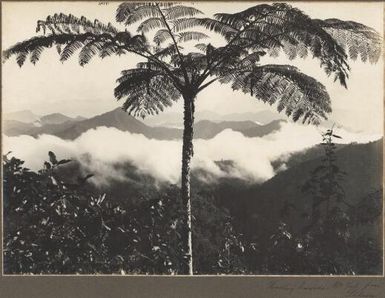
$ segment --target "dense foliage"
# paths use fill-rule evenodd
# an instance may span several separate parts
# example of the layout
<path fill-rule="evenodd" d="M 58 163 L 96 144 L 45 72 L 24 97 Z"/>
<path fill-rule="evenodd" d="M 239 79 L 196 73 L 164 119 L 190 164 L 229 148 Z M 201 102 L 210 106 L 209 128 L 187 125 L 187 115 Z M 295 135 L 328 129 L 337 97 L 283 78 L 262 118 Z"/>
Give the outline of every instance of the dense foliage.
<path fill-rule="evenodd" d="M 4 267 L 6 273 L 42 274 L 91 274 L 95 273 L 136 274 L 183 274 L 188 263 L 183 240 L 184 219 L 186 215 L 176 186 L 168 185 L 146 191 L 129 193 L 125 199 L 100 195 L 86 183 L 93 176 L 68 177 L 80 171 L 74 171 L 69 160 L 57 160 L 55 154 L 50 152 L 50 162 L 46 161 L 43 169 L 36 173 L 24 168 L 21 159 L 4 157 Z M 315 168 L 302 189 L 309 201 L 307 214 L 290 213 L 291 204 L 282 205 L 280 221 L 260 222 L 256 227 L 251 218 L 237 216 L 230 205 L 225 206 L 216 188 L 192 181 L 199 191 L 193 193 L 193 261 L 196 274 L 380 274 L 382 269 L 380 219 L 382 207 L 382 191 L 374 191 L 354 204 L 346 199 L 340 182 L 349 177 L 336 164 L 335 145 L 332 141 L 333 134 L 329 131 L 324 136 L 324 155 L 319 166 Z M 252 233 L 245 231 L 243 225 L 249 225 Z M 301 225 L 293 225 L 293 216 Z"/>
<path fill-rule="evenodd" d="M 377 190 L 355 203 L 349 202 L 349 198 L 346 198 L 342 183 L 343 179 L 348 179 L 347 173 L 338 167 L 335 153 L 337 146 L 332 139 L 341 137 L 333 133 L 333 129 L 329 129 L 323 136 L 324 155 L 320 164 L 310 173 L 310 177 L 303 186 L 302 190 L 309 200 L 306 211 L 300 215 L 303 223 L 300 228 L 295 229 L 284 223 L 289 208 L 295 206 L 285 205 L 282 211 L 282 222 L 274 236 L 275 240 L 272 250 L 272 255 L 285 256 L 278 262 L 281 267 L 271 269 L 278 274 L 283 268 L 285 272 L 309 274 L 378 274 L 382 271 L 381 231 L 382 191 Z"/>
<path fill-rule="evenodd" d="M 176 274 L 181 273 L 186 265 L 186 257 L 181 238 L 184 214 L 177 186 L 170 186 L 149 197 L 144 197 L 117 203 L 103 195 L 96 195 L 81 184 L 92 175 L 78 178 L 79 183 L 67 183 L 59 175 L 59 170 L 68 160 L 57 161 L 55 155 L 50 151 L 50 162 L 44 162 L 45 168 L 36 173 L 23 167 L 23 161 L 5 156 L 3 161 L 4 175 L 4 264 L 6 273 L 59 273 L 70 274 L 103 273 Z M 233 264 L 227 253 L 235 247 L 242 247 L 231 225 L 231 219 L 227 211 L 214 205 L 212 199 L 194 194 L 194 204 L 197 208 L 195 233 L 197 255 L 195 261 L 197 270 L 208 273 L 219 272 L 231 272 Z"/>

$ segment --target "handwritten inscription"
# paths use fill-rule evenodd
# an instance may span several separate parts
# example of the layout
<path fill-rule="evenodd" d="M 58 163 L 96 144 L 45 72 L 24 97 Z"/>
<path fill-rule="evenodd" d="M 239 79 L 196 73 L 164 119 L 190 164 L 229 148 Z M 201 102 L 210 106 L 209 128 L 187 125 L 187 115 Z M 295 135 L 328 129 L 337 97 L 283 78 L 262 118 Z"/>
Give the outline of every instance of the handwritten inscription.
<path fill-rule="evenodd" d="M 381 290 L 379 284 L 371 281 L 370 282 L 364 281 L 307 281 L 293 282 L 277 280 L 278 281 L 273 281 L 268 284 L 268 288 L 274 291 L 285 292 L 290 295 L 299 292 L 313 292 L 311 293 L 329 291 L 337 294 L 338 297 L 355 298 L 373 298 L 380 297 Z"/>
<path fill-rule="evenodd" d="M 104 1 L 102 2 L 98 2 L 98 5 L 104 5 L 105 6 L 109 4 L 109 2 Z"/>

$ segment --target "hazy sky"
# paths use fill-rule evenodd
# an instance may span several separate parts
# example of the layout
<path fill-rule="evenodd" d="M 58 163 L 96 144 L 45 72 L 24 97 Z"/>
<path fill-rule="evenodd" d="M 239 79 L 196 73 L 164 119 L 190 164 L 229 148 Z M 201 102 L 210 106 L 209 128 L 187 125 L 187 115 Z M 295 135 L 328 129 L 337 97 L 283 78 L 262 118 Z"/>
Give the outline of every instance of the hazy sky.
<path fill-rule="evenodd" d="M 60 112 L 72 116 L 79 115 L 90 116 L 108 111 L 119 106 L 112 93 L 121 70 L 133 67 L 138 60 L 135 56 L 128 55 L 120 57 L 113 57 L 102 60 L 96 58 L 83 68 L 78 65 L 76 56 L 63 64 L 59 62 L 56 50 L 52 49 L 44 52 L 38 64 L 34 66 L 28 61 L 20 70 L 13 58 L 2 66 L 3 76 L 3 111 L 6 112 L 29 109 L 38 114 Z M 326 87 L 331 96 L 334 110 L 331 119 L 356 130 L 378 133 L 382 131 L 383 107 L 383 60 L 375 65 L 351 62 L 351 72 L 347 90 L 335 83 L 320 70 L 318 61 L 313 59 L 288 61 L 283 57 L 274 60 L 266 59 L 265 62 L 294 64 L 304 72 L 320 80 Z M 78 16 L 84 15 L 91 19 L 96 18 L 103 22 L 114 21 L 115 11 L 118 3 L 110 3 L 106 6 L 101 6 L 96 2 L 27 2 L 2 2 L 2 39 L 3 49 L 21 40 L 31 37 L 35 34 L 36 21 L 56 12 L 71 13 Z M 339 18 L 343 20 L 352 20 L 363 23 L 372 27 L 382 34 L 383 6 L 382 2 L 364 3 L 332 3 L 328 2 L 310 3 L 292 3 L 292 5 L 298 7 L 313 18 Z M 197 110 L 210 110 L 222 114 L 241 112 L 255 112 L 270 108 L 250 96 L 233 92 L 228 85 L 214 84 L 200 94 L 197 103 Z M 256 4 L 244 2 L 240 3 L 230 2 L 217 3 L 207 2 L 197 4 L 198 8 L 210 15 L 216 12 L 235 12 Z M 174 105 L 169 111 L 181 111 L 181 103 Z"/>

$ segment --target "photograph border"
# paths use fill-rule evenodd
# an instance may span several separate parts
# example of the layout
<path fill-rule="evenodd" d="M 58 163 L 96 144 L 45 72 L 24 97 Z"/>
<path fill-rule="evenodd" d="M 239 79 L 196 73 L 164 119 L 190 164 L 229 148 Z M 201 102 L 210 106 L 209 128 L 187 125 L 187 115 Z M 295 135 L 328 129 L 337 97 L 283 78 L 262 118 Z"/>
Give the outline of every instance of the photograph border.
<path fill-rule="evenodd" d="M 0 277 L 0 297 L 12 298 L 25 297 L 114 297 L 380 297 L 385 291 L 385 251 L 384 247 L 385 237 L 385 223 L 384 208 L 382 208 L 383 230 L 383 275 L 361 275 L 357 276 L 345 275 L 335 275 L 331 276 L 319 275 L 196 275 L 192 276 L 184 275 L 134 275 L 102 274 L 94 275 L 90 274 L 74 275 L 67 274 L 59 275 L 22 275 L 4 274 L 3 267 L 3 225 L 2 182 L 1 184 L 0 204 L 1 212 L 0 228 L 1 232 L 0 263 L 1 270 Z M 0 0 L 2 14 L 2 3 L 7 2 L 120 2 L 116 1 L 70 0 L 66 1 L 50 0 L 33 1 L 13 0 L 4 1 Z M 330 0 L 318 1 L 307 0 L 297 1 L 288 0 L 276 2 L 345 2 L 354 4 L 358 2 L 382 2 L 385 17 L 385 1 L 348 1 L 340 0 L 334 1 Z M 208 1 L 204 0 L 190 1 L 183 0 L 178 2 L 223 2 L 219 0 Z M 256 3 L 265 1 L 240 1 L 245 2 Z M 383 105 L 385 110 L 385 93 L 384 91 Z M 385 196 L 383 191 L 383 207 L 385 202 Z M 0 23 L 0 31 L 5 30 Z M 385 61 L 385 52 L 383 47 L 383 58 Z M 383 177 L 385 177 L 385 171 L 383 166 Z M 3 177 L 3 171 L 1 167 L 1 177 Z M 385 131 L 385 120 L 383 126 Z M 385 85 L 385 75 L 383 85 Z M 3 74 L 1 71 L 0 78 Z"/>

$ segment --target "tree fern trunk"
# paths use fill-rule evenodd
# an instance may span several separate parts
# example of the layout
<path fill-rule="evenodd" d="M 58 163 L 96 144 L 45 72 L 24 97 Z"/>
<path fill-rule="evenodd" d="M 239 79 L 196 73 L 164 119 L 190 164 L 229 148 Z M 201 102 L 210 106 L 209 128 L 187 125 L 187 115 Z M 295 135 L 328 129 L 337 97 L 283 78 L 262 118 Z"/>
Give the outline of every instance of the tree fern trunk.
<path fill-rule="evenodd" d="M 193 265 L 192 242 L 192 214 L 191 205 L 190 182 L 190 165 L 191 159 L 193 155 L 193 135 L 194 113 L 194 96 L 190 95 L 184 95 L 184 124 L 183 141 L 182 158 L 181 193 L 182 199 L 186 212 L 186 230 L 184 238 L 186 244 L 188 259 L 188 274 L 193 276 Z"/>

